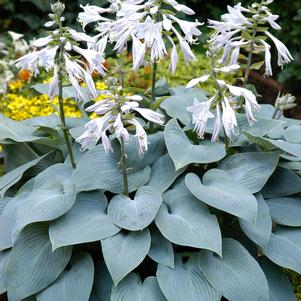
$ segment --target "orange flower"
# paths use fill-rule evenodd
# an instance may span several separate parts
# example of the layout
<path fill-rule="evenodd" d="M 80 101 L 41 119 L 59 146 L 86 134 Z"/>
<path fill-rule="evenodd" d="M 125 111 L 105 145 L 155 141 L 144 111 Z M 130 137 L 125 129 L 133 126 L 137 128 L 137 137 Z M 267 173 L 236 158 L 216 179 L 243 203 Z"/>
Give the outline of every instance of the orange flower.
<path fill-rule="evenodd" d="M 21 70 L 18 75 L 19 79 L 23 81 L 29 81 L 31 78 L 31 72 L 27 70 Z"/>

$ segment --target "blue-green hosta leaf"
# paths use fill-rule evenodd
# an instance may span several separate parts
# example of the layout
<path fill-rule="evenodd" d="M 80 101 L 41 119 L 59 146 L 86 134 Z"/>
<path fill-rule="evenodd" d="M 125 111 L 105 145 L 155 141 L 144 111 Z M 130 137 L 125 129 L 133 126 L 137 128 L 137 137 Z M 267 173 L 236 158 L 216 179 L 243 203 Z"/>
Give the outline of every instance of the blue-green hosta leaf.
<path fill-rule="evenodd" d="M 128 274 L 140 264 L 144 259 L 148 253 L 150 248 L 151 242 L 150 230 L 146 229 L 138 232 L 120 232 L 114 236 L 103 240 L 101 242 L 104 259 L 110 273 L 115 284 L 116 285 Z"/>
<path fill-rule="evenodd" d="M 0 196 L 3 197 L 7 190 L 19 181 L 22 177 L 24 173 L 32 167 L 38 164 L 46 155 L 45 156 L 39 157 L 31 161 L 20 166 L 15 169 L 4 175 L 0 178 Z"/>
<path fill-rule="evenodd" d="M 288 196 L 298 193 L 301 191 L 301 177 L 289 170 L 281 167 L 278 167 L 274 173 L 270 178 L 265 186 L 262 191 L 263 196 L 266 198 L 275 198 L 279 197 Z"/>
<path fill-rule="evenodd" d="M 0 250 L 4 250 L 12 247 L 13 245 L 13 234 L 14 228 L 16 221 L 16 208 L 20 205 L 24 203 L 30 193 L 29 191 L 25 191 L 25 192 L 21 194 L 16 196 L 12 199 L 9 202 L 5 207 L 1 215 L 0 216 Z"/>
<path fill-rule="evenodd" d="M 271 236 L 267 248 L 263 252 L 267 257 L 278 265 L 294 270 L 301 274 L 301 228 L 277 227 L 274 231 Z"/>
<path fill-rule="evenodd" d="M 245 132 L 245 134 L 251 143 L 252 142 L 258 144 L 262 149 L 267 150 L 278 150 L 296 157 L 297 158 L 301 159 L 301 145 L 297 143 L 291 143 L 284 140 L 279 139 L 277 140 L 261 137 L 256 136 L 251 134 L 247 132 Z"/>
<path fill-rule="evenodd" d="M 185 300 L 194 301 L 218 301 L 221 299 L 221 295 L 212 287 L 201 272 L 198 267 L 198 259 L 197 255 L 191 256 L 187 262 L 183 263 L 182 259 L 178 254 L 175 258 L 175 265 L 174 269 L 164 265 L 159 264 L 157 271 L 157 276 L 160 287 L 166 297 L 168 301 L 181 301 Z"/>
<path fill-rule="evenodd" d="M 104 262 L 96 262 L 95 265 L 94 282 L 92 292 L 89 301 L 110 301 L 112 288 L 113 286 L 113 281 L 107 268 Z"/>
<path fill-rule="evenodd" d="M 199 266 L 202 272 L 211 285 L 230 301 L 248 301 L 252 300 L 257 301 L 269 301 L 269 290 L 267 281 L 264 273 L 257 262 L 240 243 L 232 239 L 227 238 L 223 240 L 223 257 L 220 258 L 209 251 L 201 251 L 199 255 Z"/>
<path fill-rule="evenodd" d="M 171 242 L 164 237 L 155 227 L 151 232 L 151 246 L 149 251 L 148 256 L 158 263 L 174 268 L 174 255 L 173 248 Z"/>
<path fill-rule="evenodd" d="M 34 189 L 38 189 L 42 187 L 42 186 L 49 185 L 49 183 L 54 182 L 54 183 L 59 182 L 65 187 L 68 187 L 73 172 L 73 168 L 70 166 L 66 164 L 59 163 L 54 165 L 53 165 L 46 169 L 42 172 L 38 174 L 35 180 L 34 185 Z"/>
<path fill-rule="evenodd" d="M 137 231 L 142 230 L 152 223 L 161 205 L 163 200 L 161 195 L 153 188 L 149 186 L 145 186 L 140 188 L 139 188 L 133 200 L 125 195 L 118 195 L 113 197 L 110 202 L 108 206 L 108 216 L 112 219 L 113 223 L 122 228 L 133 231 Z"/>
<path fill-rule="evenodd" d="M 283 197 L 281 198 L 273 198 L 268 200 L 267 202 L 270 209 L 271 215 L 274 222 L 278 224 L 283 225 L 295 227 L 301 227 L 301 198 L 299 197 Z"/>
<path fill-rule="evenodd" d="M 292 286 L 289 280 L 283 271 L 280 267 L 274 264 L 265 257 L 260 257 L 260 264 L 264 272 L 268 282 L 269 290 L 270 301 L 295 301 L 297 300 Z"/>
<path fill-rule="evenodd" d="M 139 275 L 135 273 L 131 273 L 119 283 L 117 287 L 113 287 L 112 291 L 112 295 L 110 301 L 166 301 L 166 300 L 159 287 L 156 277 L 148 277 L 142 282 Z"/>
<path fill-rule="evenodd" d="M 27 225 L 38 222 L 43 222 L 50 221 L 56 219 L 66 213 L 73 205 L 75 201 L 76 197 L 75 187 L 71 187 L 66 191 L 63 186 L 60 182 L 53 182 L 53 186 L 49 188 L 43 186 L 39 189 L 34 189 L 27 197 L 24 201 L 18 204 L 15 211 L 16 221 L 13 230 L 13 239 L 14 241 L 23 228 Z"/>
<path fill-rule="evenodd" d="M 222 170 L 216 169 L 211 169 L 203 176 L 202 183 L 197 175 L 191 173 L 186 176 L 185 181 L 186 184 L 191 193 L 197 198 L 203 202 L 211 206 L 234 215 L 253 223 L 255 222 L 257 214 L 257 202 L 255 197 L 243 186 L 230 177 L 229 174 Z"/>
<path fill-rule="evenodd" d="M 258 208 L 257 212 L 256 223 L 254 224 L 242 219 L 239 219 L 240 226 L 244 233 L 254 242 L 258 245 L 264 248 L 266 247 L 271 234 L 272 228 L 272 221 L 270 213 L 269 207 L 266 202 L 263 198 L 261 194 L 257 194 L 256 196 Z"/>
<path fill-rule="evenodd" d="M 16 141 L 14 142 L 33 141 L 39 138 L 34 136 L 33 136 L 36 129 L 35 127 L 27 125 L 27 126 L 11 119 L 1 114 L 0 115 L 0 141 L 11 140 Z"/>
<path fill-rule="evenodd" d="M 178 170 L 192 163 L 202 163 L 202 164 L 215 162 L 220 160 L 226 156 L 225 148 L 223 144 L 212 143 L 208 141 L 200 141 L 200 145 L 194 145 L 188 138 L 175 119 L 171 119 L 166 125 L 164 134 L 165 138 L 166 145 L 169 153 L 174 163 L 176 170 Z"/>
<path fill-rule="evenodd" d="M 12 200 L 12 198 L 10 197 L 3 197 L 5 198 L 0 197 L 0 217 L 4 209 L 10 200 Z"/>
<path fill-rule="evenodd" d="M 54 282 L 65 268 L 69 261 L 72 251 L 72 247 L 64 247 L 52 252 L 51 243 L 48 236 L 48 226 L 40 223 L 36 223 L 25 228 L 20 235 L 13 248 L 7 265 L 7 277 L 8 299 L 11 301 L 19 301 L 42 290 Z"/>
<path fill-rule="evenodd" d="M 275 153 L 251 152 L 253 153 L 241 153 L 233 155 L 225 159 L 220 163 L 219 168 L 225 171 L 230 174 L 233 179 L 240 184 L 249 190 L 250 192 L 255 193 L 261 190 L 265 184 L 276 168 L 279 160 L 279 154 Z"/>
<path fill-rule="evenodd" d="M 90 255 L 86 253 L 81 253 L 74 257 L 71 261 L 71 268 L 65 271 L 49 286 L 44 290 L 37 295 L 37 301 L 55 301 L 59 300 L 70 301 L 88 301 L 92 289 L 94 274 L 94 266 L 93 261 Z"/>
<path fill-rule="evenodd" d="M 10 251 L 4 251 L 0 253 L 0 294 L 2 294 L 6 292 L 7 290 L 6 273 L 6 268 L 8 261 L 10 253 Z"/>
<path fill-rule="evenodd" d="M 114 153 L 106 154 L 102 145 L 98 145 L 92 150 L 83 155 L 83 156 L 78 163 L 71 179 L 71 183 L 75 184 L 78 192 L 95 190 L 100 189 L 107 190 L 114 193 L 123 193 L 123 183 L 122 172 L 119 167 L 120 155 L 116 147 Z M 144 185 L 149 181 L 151 170 L 152 169 L 148 166 L 142 169 L 127 165 L 129 169 L 128 173 L 129 191 L 131 192 Z"/>
<path fill-rule="evenodd" d="M 164 195 L 164 201 L 156 217 L 155 222 L 161 233 L 170 241 L 176 244 L 198 248 L 203 248 L 211 250 L 221 255 L 221 235 L 218 222 L 215 216 L 210 213 L 206 205 L 198 201 L 189 191 L 169 190 Z"/>
<path fill-rule="evenodd" d="M 154 187 L 155 189 L 161 193 L 162 193 L 168 189 L 173 183 L 179 175 L 183 173 L 185 169 L 184 168 L 176 171 L 175 168 L 174 164 L 169 154 L 166 154 L 163 156 L 157 161 L 152 165 L 152 171 L 150 181 L 148 182 L 148 186 Z"/>
<path fill-rule="evenodd" d="M 287 141 L 293 143 L 301 144 L 301 134 L 300 136 L 301 130 L 301 125 L 294 125 L 289 127 L 284 131 L 283 135 L 286 140 Z"/>
<path fill-rule="evenodd" d="M 179 119 L 182 123 L 186 125 L 191 123 L 192 118 L 191 113 L 187 111 L 187 107 L 193 104 L 195 98 L 197 98 L 200 102 L 208 100 L 205 94 L 201 89 L 187 89 L 185 88 L 180 90 L 179 89 L 175 91 L 176 95 L 174 95 L 166 99 L 160 106 L 161 108 L 165 110 L 167 114 L 173 118 Z"/>
<path fill-rule="evenodd" d="M 63 246 L 79 244 L 88 242 L 99 241 L 102 239 L 113 236 L 120 231 L 120 228 L 113 224 L 106 212 L 107 206 L 107 200 L 103 193 L 97 192 L 92 192 L 90 193 L 83 193 L 79 194 L 73 207 L 65 214 L 50 224 L 49 231 L 50 239 L 52 243 L 53 249 L 56 249 Z"/>

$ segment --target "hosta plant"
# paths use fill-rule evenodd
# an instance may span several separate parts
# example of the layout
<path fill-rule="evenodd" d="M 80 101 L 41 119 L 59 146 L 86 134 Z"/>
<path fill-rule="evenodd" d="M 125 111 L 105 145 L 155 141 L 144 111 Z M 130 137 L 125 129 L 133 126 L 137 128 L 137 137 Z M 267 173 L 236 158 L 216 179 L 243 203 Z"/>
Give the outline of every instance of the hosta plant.
<path fill-rule="evenodd" d="M 46 25 L 53 28 L 48 37 L 35 41 L 40 50 L 18 59 L 17 66 L 37 73 L 42 66 L 54 77 L 47 90 L 50 96 L 74 98 L 85 113 L 82 118 L 65 118 L 63 101 L 59 103 L 59 116 L 38 117 L 18 122 L 1 116 L 0 141 L 5 151 L 5 175 L 0 178 L 0 293 L 6 293 L 9 301 L 33 300 L 96 301 L 220 301 L 292 301 L 296 299 L 283 267 L 301 273 L 301 122 L 283 116 L 283 111 L 293 106 L 294 97 L 290 95 L 279 96 L 275 106 L 258 104 L 256 89 L 248 84 L 248 75 L 256 66 L 252 65 L 252 56 L 265 52 L 265 64 L 269 75 L 270 47 L 266 41 L 268 24 L 277 29 L 275 17 L 267 6 L 273 1 L 265 0 L 246 8 L 240 5 L 228 8 L 229 12 L 222 16 L 222 21 L 209 21 L 214 30 L 206 46 L 210 68 L 185 86 L 171 87 L 163 80 L 156 81 L 160 60 L 171 59 L 171 70 L 178 65 L 177 42 L 188 61 L 195 57 L 189 45 L 195 43 L 200 23 L 184 21 L 175 16 L 179 13 L 193 14 L 192 10 L 174 0 L 154 1 L 111 1 L 107 7 L 85 6 L 79 18 L 84 25 L 97 21 L 97 37 L 91 37 L 63 26 L 64 5 L 58 1 L 52 8 L 51 19 Z M 153 64 L 153 82 L 150 89 L 144 90 L 124 86 L 125 74 L 121 58 L 131 41 L 134 69 L 149 63 Z M 107 46 L 112 44 L 121 59 L 114 70 L 110 73 L 101 65 Z M 225 81 L 220 75 L 236 72 L 241 68 L 245 73 L 243 85 Z M 273 36 L 283 65 L 292 59 L 286 47 Z M 96 90 L 92 74 L 96 71 L 106 77 L 106 90 Z M 199 87 L 209 79 L 215 84 L 207 93 Z M 94 101 L 101 94 L 102 101 Z"/>

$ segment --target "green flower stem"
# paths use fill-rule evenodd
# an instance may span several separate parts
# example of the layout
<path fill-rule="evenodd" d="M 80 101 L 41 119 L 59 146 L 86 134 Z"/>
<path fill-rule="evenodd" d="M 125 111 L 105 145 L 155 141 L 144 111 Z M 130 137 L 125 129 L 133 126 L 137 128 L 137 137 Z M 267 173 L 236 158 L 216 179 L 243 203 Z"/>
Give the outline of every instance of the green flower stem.
<path fill-rule="evenodd" d="M 278 113 L 280 110 L 277 108 L 276 107 L 273 113 L 272 118 L 272 119 L 276 119 L 276 117 Z"/>
<path fill-rule="evenodd" d="M 156 80 L 157 76 L 158 64 L 157 62 L 154 62 L 152 66 L 153 66 L 152 71 L 152 79 L 151 96 L 151 101 L 152 103 L 155 102 L 155 96 Z"/>
<path fill-rule="evenodd" d="M 120 84 L 123 89 L 124 86 L 125 79 L 124 62 L 123 53 L 120 53 L 119 58 L 119 78 Z"/>
<path fill-rule="evenodd" d="M 127 156 L 125 150 L 125 143 L 123 138 L 121 136 L 120 141 L 121 151 L 120 166 L 122 171 L 123 179 L 123 185 L 124 195 L 129 196 L 128 181 L 128 177 L 126 165 L 126 160 Z"/>
<path fill-rule="evenodd" d="M 76 167 L 75 161 L 71 145 L 69 138 L 69 132 L 66 123 L 63 100 L 63 66 L 63 49 L 64 45 L 65 44 L 61 43 L 59 53 L 59 64 L 58 68 L 59 92 L 58 99 L 59 97 L 59 112 L 61 123 L 61 129 L 62 129 L 65 141 L 71 164 L 73 169 L 77 168 Z M 60 30 L 62 33 L 62 27 L 60 22 Z"/>

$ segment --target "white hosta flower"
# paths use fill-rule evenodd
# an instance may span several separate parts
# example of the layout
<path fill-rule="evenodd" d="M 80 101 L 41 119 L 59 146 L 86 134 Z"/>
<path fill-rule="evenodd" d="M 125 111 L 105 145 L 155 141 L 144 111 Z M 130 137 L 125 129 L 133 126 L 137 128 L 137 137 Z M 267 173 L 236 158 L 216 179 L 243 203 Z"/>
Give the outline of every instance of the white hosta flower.
<path fill-rule="evenodd" d="M 89 122 L 85 126 L 87 130 L 79 137 L 75 140 L 80 144 L 81 144 L 81 149 L 82 151 L 86 150 L 90 150 L 94 148 L 104 132 L 106 132 L 105 128 L 107 127 L 107 123 L 111 117 L 111 116 L 110 112 L 102 117 L 94 119 Z"/>
<path fill-rule="evenodd" d="M 197 61 L 199 60 L 196 58 L 189 45 L 183 38 L 182 40 L 178 41 L 180 42 L 180 46 L 184 56 L 184 59 L 186 62 Z"/>
<path fill-rule="evenodd" d="M 59 90 L 58 81 L 58 77 L 57 66 L 55 66 L 54 69 L 54 74 L 51 82 L 49 87 L 49 91 L 48 94 L 51 99 L 54 99 L 58 94 Z"/>
<path fill-rule="evenodd" d="M 177 67 L 178 61 L 178 55 L 177 48 L 175 44 L 172 39 L 173 38 L 168 37 L 168 38 L 170 41 L 172 45 L 172 50 L 170 56 L 170 61 L 169 70 L 173 73 L 175 73 Z"/>
<path fill-rule="evenodd" d="M 113 153 L 113 150 L 110 139 L 107 135 L 106 133 L 109 129 L 112 126 L 108 126 L 102 133 L 101 137 L 103 146 L 106 153 L 111 153 L 109 152 Z"/>
<path fill-rule="evenodd" d="M 216 117 L 214 123 L 212 135 L 211 141 L 213 142 L 217 142 L 219 139 L 219 135 L 222 127 L 221 112 L 220 107 L 218 104 L 216 107 Z"/>
<path fill-rule="evenodd" d="M 141 108 L 135 108 L 134 110 L 140 114 L 146 119 L 152 122 L 157 124 L 162 125 L 164 124 L 164 115 L 161 114 L 149 109 Z"/>
<path fill-rule="evenodd" d="M 189 88 L 191 88 L 195 86 L 200 83 L 206 82 L 209 78 L 211 76 L 207 74 L 205 75 L 204 75 L 198 78 L 193 79 L 188 83 L 186 87 Z"/>
<path fill-rule="evenodd" d="M 243 97 L 245 100 L 245 109 L 248 121 L 250 125 L 253 125 L 256 120 L 253 115 L 253 113 L 257 112 L 260 108 L 260 106 L 257 102 L 256 97 L 250 90 L 244 88 L 228 85 L 227 86 L 229 90 L 234 96 Z"/>
<path fill-rule="evenodd" d="M 224 99 L 222 103 L 222 121 L 223 125 L 226 135 L 230 140 L 230 142 L 233 138 L 233 135 L 236 135 L 237 123 L 235 112 L 231 106 L 230 105 L 229 101 L 225 96 Z"/>
<path fill-rule="evenodd" d="M 293 59 L 293 58 L 286 46 L 279 40 L 271 34 L 270 33 L 266 31 L 265 34 L 272 39 L 277 49 L 278 55 L 278 64 L 279 66 L 283 66 L 285 64 L 290 63 Z"/>
<path fill-rule="evenodd" d="M 129 134 L 125 127 L 124 127 L 123 123 L 121 119 L 121 115 L 120 112 L 117 116 L 113 125 L 116 137 L 118 138 L 122 138 L 126 141 L 130 140 L 129 139 Z"/>
<path fill-rule="evenodd" d="M 133 119 L 129 121 L 129 123 L 134 125 L 136 129 L 135 137 L 137 138 L 138 144 L 139 146 L 138 151 L 140 156 L 143 156 L 146 151 L 147 153 L 148 149 L 148 142 L 147 135 L 144 129 L 140 123 L 135 119 Z"/>
<path fill-rule="evenodd" d="M 36 40 L 31 43 L 33 47 L 40 48 L 45 46 L 52 41 L 53 41 L 53 38 L 50 36 L 46 36 L 48 37 L 41 38 Z"/>
<path fill-rule="evenodd" d="M 274 21 L 278 20 L 279 16 L 280 15 L 274 15 L 269 12 L 267 12 L 268 16 L 262 19 L 268 22 L 273 29 L 277 30 L 281 30 L 281 26 L 280 26 Z"/>
<path fill-rule="evenodd" d="M 184 12 L 182 13 L 189 15 L 194 15 L 195 13 L 192 9 L 186 6 L 187 5 L 179 4 L 177 1 L 173 0 L 166 0 L 166 2 L 170 5 L 176 10 L 180 12 Z"/>
<path fill-rule="evenodd" d="M 222 15 L 222 20 L 229 23 L 237 26 L 252 25 L 252 24 L 242 13 L 242 11 L 246 11 L 246 9 L 240 6 L 238 6 L 232 7 L 228 5 L 227 8 L 229 13 Z"/>
<path fill-rule="evenodd" d="M 195 125 L 194 130 L 198 135 L 203 140 L 206 127 L 208 120 L 215 117 L 211 112 L 210 109 L 212 102 L 214 98 L 212 98 L 205 102 L 200 102 L 196 99 L 194 99 L 194 104 L 191 106 L 187 107 L 187 111 L 192 113 L 192 124 L 194 124 Z"/>
<path fill-rule="evenodd" d="M 273 75 L 271 63 L 271 54 L 270 50 L 271 46 L 263 40 L 261 40 L 261 43 L 264 45 L 265 49 L 265 75 L 267 76 L 271 76 Z"/>

